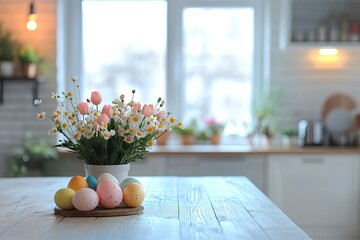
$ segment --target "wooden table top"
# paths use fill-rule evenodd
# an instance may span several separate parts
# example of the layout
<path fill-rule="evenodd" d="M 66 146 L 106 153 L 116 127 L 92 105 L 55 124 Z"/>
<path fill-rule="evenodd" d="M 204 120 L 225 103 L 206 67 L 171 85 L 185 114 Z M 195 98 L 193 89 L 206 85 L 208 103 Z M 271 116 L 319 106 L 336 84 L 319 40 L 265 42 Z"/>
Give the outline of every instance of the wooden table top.
<path fill-rule="evenodd" d="M 146 190 L 143 213 L 138 215 L 113 217 L 64 217 L 54 214 L 55 205 L 53 198 L 56 191 L 61 188 L 66 187 L 70 177 L 46 177 L 42 178 L 0 178 L 0 239 L 82 239 L 86 240 L 97 239 L 237 239 L 311 239 L 245 177 L 139 177 Z"/>

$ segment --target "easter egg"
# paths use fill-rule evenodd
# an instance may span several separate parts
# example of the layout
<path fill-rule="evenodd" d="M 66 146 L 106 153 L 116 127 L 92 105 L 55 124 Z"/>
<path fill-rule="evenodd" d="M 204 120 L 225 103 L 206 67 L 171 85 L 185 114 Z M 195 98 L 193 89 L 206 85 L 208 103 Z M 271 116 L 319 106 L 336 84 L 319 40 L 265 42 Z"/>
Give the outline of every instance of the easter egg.
<path fill-rule="evenodd" d="M 74 195 L 72 199 L 72 203 L 77 210 L 82 211 L 90 211 L 94 209 L 98 206 L 99 202 L 99 197 L 98 195 L 93 189 L 89 188 L 81 188 L 83 189 L 79 189 Z"/>
<path fill-rule="evenodd" d="M 88 185 L 84 177 L 78 175 L 73 177 L 72 177 L 69 182 L 67 187 L 73 189 L 75 192 L 82 188 L 88 188 Z"/>
<path fill-rule="evenodd" d="M 99 175 L 98 180 L 98 184 L 102 181 L 106 179 L 114 182 L 119 185 L 119 182 L 118 181 L 112 174 L 108 173 L 103 173 Z"/>
<path fill-rule="evenodd" d="M 136 207 L 140 205 L 143 201 L 145 197 L 145 193 L 143 188 L 140 184 L 136 183 L 129 183 L 125 188 L 123 192 L 123 202 L 126 206 L 131 207 Z"/>
<path fill-rule="evenodd" d="M 100 205 L 104 207 L 109 209 L 118 207 L 122 201 L 123 195 L 122 191 L 119 185 L 111 180 L 105 179 L 98 184 L 96 192 L 98 192 Z"/>
<path fill-rule="evenodd" d="M 75 192 L 73 189 L 69 188 L 61 188 L 55 193 L 54 198 L 55 203 L 59 208 L 67 210 L 69 209 L 73 209 L 74 207 L 72 203 L 72 199 L 75 194 Z"/>
<path fill-rule="evenodd" d="M 97 179 L 93 176 L 88 176 L 86 179 L 86 181 L 88 185 L 88 187 L 96 191 L 97 183 L 98 185 Z"/>
<path fill-rule="evenodd" d="M 135 178 L 133 177 L 128 177 L 126 178 L 121 182 L 120 187 L 123 191 L 127 185 L 131 183 L 136 183 L 142 186 L 141 182 Z"/>

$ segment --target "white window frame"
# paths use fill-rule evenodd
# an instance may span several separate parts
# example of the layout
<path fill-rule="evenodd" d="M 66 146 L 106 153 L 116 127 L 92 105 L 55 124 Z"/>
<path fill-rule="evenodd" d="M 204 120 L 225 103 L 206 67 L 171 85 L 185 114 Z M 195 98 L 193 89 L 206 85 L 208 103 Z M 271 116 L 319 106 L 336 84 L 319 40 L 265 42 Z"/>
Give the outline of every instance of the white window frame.
<path fill-rule="evenodd" d="M 253 83 L 253 88 L 252 96 L 255 97 L 259 94 L 260 89 L 268 89 L 270 82 L 270 30 L 270 1 L 264 0 L 167 0 L 167 16 L 168 20 L 167 29 L 167 52 L 166 75 L 166 92 L 167 108 L 172 110 L 172 113 L 181 119 L 185 113 L 184 98 L 184 78 L 182 34 L 182 13 L 184 8 L 191 7 L 252 7 L 254 10 L 254 28 L 255 26 L 254 36 Z M 71 82 L 69 80 L 71 76 L 76 76 L 81 80 L 83 75 L 82 46 L 82 0 L 58 0 L 58 29 L 57 33 L 58 39 L 58 49 L 57 66 L 58 92 L 69 89 Z"/>

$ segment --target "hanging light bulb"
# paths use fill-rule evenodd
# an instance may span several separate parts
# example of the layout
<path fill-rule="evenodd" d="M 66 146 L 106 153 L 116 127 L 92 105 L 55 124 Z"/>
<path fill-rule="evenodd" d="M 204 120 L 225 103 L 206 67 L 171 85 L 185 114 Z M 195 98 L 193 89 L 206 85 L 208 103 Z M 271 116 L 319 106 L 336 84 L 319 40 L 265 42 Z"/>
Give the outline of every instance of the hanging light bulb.
<path fill-rule="evenodd" d="M 30 4 L 29 14 L 28 19 L 27 25 L 26 25 L 28 30 L 33 31 L 37 29 L 36 14 L 35 9 L 35 5 L 33 1 Z"/>

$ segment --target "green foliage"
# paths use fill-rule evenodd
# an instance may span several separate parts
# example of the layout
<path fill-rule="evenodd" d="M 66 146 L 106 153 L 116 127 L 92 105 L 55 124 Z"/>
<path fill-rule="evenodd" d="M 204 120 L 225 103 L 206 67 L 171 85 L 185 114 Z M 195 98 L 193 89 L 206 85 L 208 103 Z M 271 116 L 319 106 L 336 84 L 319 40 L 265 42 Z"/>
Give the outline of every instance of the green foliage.
<path fill-rule="evenodd" d="M 263 134 L 270 136 L 270 118 L 274 115 L 280 101 L 281 95 L 281 91 L 278 89 L 272 89 L 267 92 L 263 92 L 256 98 L 254 100 L 252 104 L 252 110 L 253 116 L 255 119 L 255 125 L 251 133 L 249 134 L 254 134 L 258 133 Z"/>
<path fill-rule="evenodd" d="M 189 125 L 181 127 L 175 127 L 174 126 L 173 131 L 180 136 L 189 135 L 196 135 L 196 133 L 198 126 L 196 119 L 192 119 Z"/>
<path fill-rule="evenodd" d="M 0 61 L 11 61 L 14 59 L 15 53 L 16 43 L 12 38 L 12 36 L 10 32 L 4 29 L 1 22 L 0 23 Z"/>
<path fill-rule="evenodd" d="M 125 142 L 123 137 L 116 135 L 106 140 L 99 134 L 94 135 L 93 137 L 88 139 L 84 136 L 81 137 L 76 144 L 70 140 L 70 137 L 61 144 L 60 144 L 55 147 L 64 147 L 69 149 L 80 159 L 85 161 L 85 163 L 95 165 L 112 165 L 125 164 L 136 161 L 139 159 L 144 159 L 144 155 L 147 151 L 147 143 L 150 139 L 154 137 L 154 133 L 130 143 Z M 108 130 L 113 129 L 118 132 L 118 126 L 113 118 L 108 125 Z M 62 129 L 59 126 L 58 131 L 66 136 Z"/>
<path fill-rule="evenodd" d="M 210 125 L 206 126 L 206 131 L 209 132 L 210 135 L 219 134 L 221 134 L 223 131 L 225 126 L 222 124 L 212 124 L 214 125 Z"/>
<path fill-rule="evenodd" d="M 282 135 L 290 137 L 295 136 L 297 135 L 297 131 L 293 129 L 287 128 L 285 130 L 284 128 L 281 132 Z"/>
<path fill-rule="evenodd" d="M 51 146 L 45 139 L 39 139 L 38 143 L 32 139 L 32 135 L 29 131 L 23 138 L 20 146 L 16 148 L 11 150 L 9 157 L 7 174 L 12 177 L 15 176 L 24 176 L 28 173 L 28 168 L 35 165 L 40 165 L 46 161 L 56 160 L 58 157 L 57 151 L 53 148 Z"/>
<path fill-rule="evenodd" d="M 24 64 L 28 64 L 32 63 L 39 64 L 40 62 L 40 56 L 37 52 L 32 46 L 28 45 L 23 47 L 22 47 L 19 54 L 19 58 L 20 62 Z"/>

